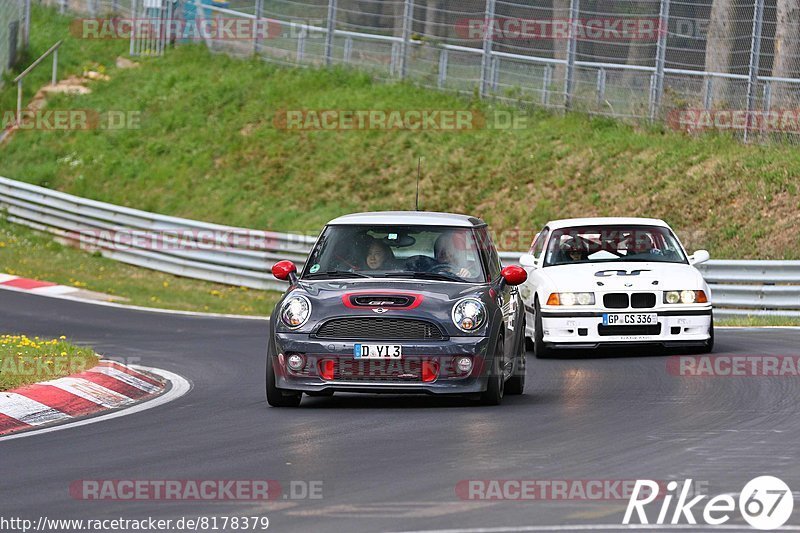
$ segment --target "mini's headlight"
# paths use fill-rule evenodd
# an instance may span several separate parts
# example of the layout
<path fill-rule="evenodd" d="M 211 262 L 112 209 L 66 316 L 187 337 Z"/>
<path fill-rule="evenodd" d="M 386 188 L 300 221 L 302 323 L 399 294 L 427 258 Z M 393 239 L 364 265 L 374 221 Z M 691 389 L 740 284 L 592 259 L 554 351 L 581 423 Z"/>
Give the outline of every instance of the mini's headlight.
<path fill-rule="evenodd" d="M 595 298 L 594 293 L 588 292 L 581 292 L 577 293 L 568 292 L 564 293 L 552 293 L 548 299 L 547 305 L 560 306 L 574 306 L 579 305 L 583 306 L 595 304 Z"/>
<path fill-rule="evenodd" d="M 467 332 L 471 332 L 477 330 L 484 323 L 486 316 L 485 306 L 481 301 L 474 298 L 466 298 L 459 301 L 453 306 L 452 313 L 452 319 L 455 325 L 461 330 Z"/>
<path fill-rule="evenodd" d="M 289 328 L 294 329 L 301 327 L 309 318 L 311 311 L 311 303 L 305 296 L 299 295 L 290 297 L 283 303 L 280 314 L 282 322 Z"/>

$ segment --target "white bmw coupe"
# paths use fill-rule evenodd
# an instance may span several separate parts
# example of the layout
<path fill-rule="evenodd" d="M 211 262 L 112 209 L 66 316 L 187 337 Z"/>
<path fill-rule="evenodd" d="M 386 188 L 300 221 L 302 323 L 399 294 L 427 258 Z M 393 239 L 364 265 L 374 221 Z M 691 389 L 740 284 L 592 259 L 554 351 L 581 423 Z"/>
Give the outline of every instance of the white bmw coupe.
<path fill-rule="evenodd" d="M 520 263 L 528 273 L 528 280 L 519 288 L 526 307 L 526 335 L 537 357 L 548 357 L 560 348 L 589 349 L 605 345 L 656 344 L 668 347 L 690 347 L 700 352 L 710 352 L 715 344 L 710 289 L 695 265 L 709 260 L 708 251 L 700 250 L 689 256 L 670 227 L 662 220 L 639 218 L 584 218 L 551 221 L 536 236 L 529 252 L 520 256 Z"/>

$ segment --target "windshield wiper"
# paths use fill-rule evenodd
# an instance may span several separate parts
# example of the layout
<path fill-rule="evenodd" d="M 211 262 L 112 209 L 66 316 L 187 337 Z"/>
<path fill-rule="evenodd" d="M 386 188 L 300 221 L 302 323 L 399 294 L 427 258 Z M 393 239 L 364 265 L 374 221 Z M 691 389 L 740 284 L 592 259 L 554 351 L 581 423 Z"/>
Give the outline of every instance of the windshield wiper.
<path fill-rule="evenodd" d="M 443 272 L 427 272 L 405 271 L 399 271 L 386 274 L 384 277 L 410 277 L 418 279 L 424 279 L 461 282 L 466 282 L 468 281 L 456 275 Z"/>
<path fill-rule="evenodd" d="M 315 273 L 307 275 L 306 278 L 313 278 L 325 276 L 328 277 L 344 277 L 367 278 L 373 277 L 359 272 L 350 271 L 330 270 L 330 271 Z"/>

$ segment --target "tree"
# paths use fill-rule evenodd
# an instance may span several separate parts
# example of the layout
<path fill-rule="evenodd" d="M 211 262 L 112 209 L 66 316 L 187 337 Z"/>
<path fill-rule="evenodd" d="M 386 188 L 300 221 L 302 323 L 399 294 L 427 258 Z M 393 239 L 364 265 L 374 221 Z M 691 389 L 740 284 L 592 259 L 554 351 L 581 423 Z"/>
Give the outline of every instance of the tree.
<path fill-rule="evenodd" d="M 793 78 L 798 77 L 800 62 L 800 5 L 797 0 L 777 0 L 776 7 L 776 30 L 774 44 L 774 59 L 772 71 L 772 76 L 777 77 Z M 778 83 L 773 92 L 773 97 L 776 104 L 785 106 L 789 105 L 788 101 L 790 84 Z"/>
<path fill-rule="evenodd" d="M 735 38 L 735 5 L 734 0 L 714 0 L 712 5 L 705 51 L 705 71 L 710 72 L 731 73 L 731 59 Z M 729 82 L 727 78 L 714 77 L 712 89 L 712 103 L 724 102 L 728 91 Z"/>

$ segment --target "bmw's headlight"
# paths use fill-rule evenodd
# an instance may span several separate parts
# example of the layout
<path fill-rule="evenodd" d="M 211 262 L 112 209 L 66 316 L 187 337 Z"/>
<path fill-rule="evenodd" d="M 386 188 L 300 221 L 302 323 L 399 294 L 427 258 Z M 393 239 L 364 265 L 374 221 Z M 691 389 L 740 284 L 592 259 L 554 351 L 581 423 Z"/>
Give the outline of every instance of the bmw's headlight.
<path fill-rule="evenodd" d="M 473 298 L 466 298 L 457 302 L 452 309 L 452 319 L 454 323 L 461 331 L 468 332 L 472 332 L 478 329 L 485 322 L 486 316 L 486 312 L 484 304 L 480 300 Z"/>
<path fill-rule="evenodd" d="M 575 293 L 569 292 L 563 293 L 552 293 L 548 299 L 547 305 L 554 306 L 571 306 L 582 305 L 586 306 L 595 304 L 595 298 L 594 293 L 584 292 Z"/>
<path fill-rule="evenodd" d="M 311 303 L 305 296 L 297 295 L 286 299 L 282 305 L 280 314 L 281 320 L 286 326 L 292 329 L 298 328 L 305 324 L 309 317 L 311 312 Z"/>
<path fill-rule="evenodd" d="M 704 303 L 708 303 L 708 298 L 704 291 L 700 290 L 683 290 L 681 291 L 666 291 L 664 294 L 664 303 L 669 304 L 683 304 Z"/>

